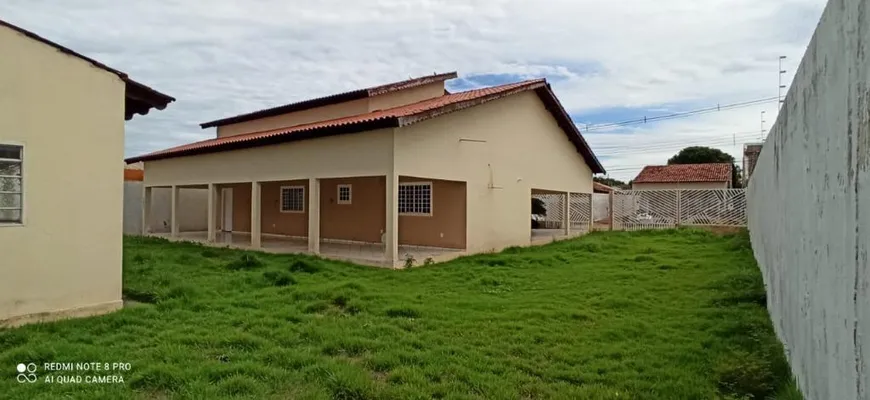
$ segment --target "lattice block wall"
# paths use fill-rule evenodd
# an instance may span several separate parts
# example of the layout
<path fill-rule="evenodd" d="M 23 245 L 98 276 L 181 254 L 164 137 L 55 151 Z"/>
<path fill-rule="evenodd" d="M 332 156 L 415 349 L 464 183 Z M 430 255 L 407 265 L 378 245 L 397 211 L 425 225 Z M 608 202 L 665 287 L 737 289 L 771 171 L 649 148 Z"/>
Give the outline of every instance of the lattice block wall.
<path fill-rule="evenodd" d="M 746 204 L 745 189 L 711 189 L 699 190 L 676 189 L 672 190 L 655 190 L 617 191 L 613 193 L 613 230 L 628 230 L 670 228 L 678 226 L 746 226 Z"/>
<path fill-rule="evenodd" d="M 571 231 L 589 231 L 592 215 L 592 198 L 591 194 L 585 193 L 572 193 L 570 199 L 570 213 Z"/>
<path fill-rule="evenodd" d="M 649 191 L 617 191 L 613 192 L 614 200 L 614 206 L 613 219 L 614 229 L 632 230 L 666 228 L 675 227 L 678 222 L 678 190 L 651 190 Z"/>
<path fill-rule="evenodd" d="M 546 211 L 546 215 L 539 218 L 540 228 L 545 229 L 563 229 L 562 225 L 564 220 L 564 214 L 565 194 L 551 194 L 533 194 L 532 199 L 540 199 L 544 204 Z"/>
<path fill-rule="evenodd" d="M 681 199 L 680 210 L 680 224 L 687 225 L 746 226 L 746 198 L 744 189 L 728 189 L 726 190 L 683 190 L 680 194 Z"/>

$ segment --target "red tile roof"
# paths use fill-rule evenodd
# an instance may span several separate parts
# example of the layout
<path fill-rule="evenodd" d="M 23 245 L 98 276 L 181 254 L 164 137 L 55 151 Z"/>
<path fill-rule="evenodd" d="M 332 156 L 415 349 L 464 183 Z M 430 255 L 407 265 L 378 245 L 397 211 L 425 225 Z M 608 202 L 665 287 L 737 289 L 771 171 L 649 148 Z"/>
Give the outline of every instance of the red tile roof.
<path fill-rule="evenodd" d="M 593 182 L 593 192 L 596 193 L 610 193 L 614 191 L 614 188 L 600 183 L 598 182 Z"/>
<path fill-rule="evenodd" d="M 457 72 L 451 72 L 415 78 L 337 94 L 302 101 L 220 119 L 199 124 L 203 129 L 237 123 L 309 109 L 365 98 L 401 90 L 412 88 L 456 78 Z"/>
<path fill-rule="evenodd" d="M 474 106 L 517 93 L 534 90 L 557 121 L 570 140 L 581 154 L 594 173 L 605 173 L 603 168 L 544 79 L 538 79 L 444 95 L 439 97 L 407 105 L 346 117 L 271 130 L 206 140 L 175 147 L 128 159 L 128 163 L 161 159 L 259 146 L 331 135 L 353 133 L 391 127 L 406 126 L 417 122 Z"/>
<path fill-rule="evenodd" d="M 144 170 L 138 169 L 128 168 L 124 168 L 124 181 L 144 181 Z"/>
<path fill-rule="evenodd" d="M 732 170 L 732 165 L 729 163 L 711 163 L 707 164 L 677 164 L 662 166 L 645 166 L 632 183 L 660 183 L 683 182 L 723 182 L 731 180 Z"/>
<path fill-rule="evenodd" d="M 171 102 L 175 101 L 175 98 L 171 97 L 145 85 L 130 79 L 126 73 L 122 72 L 59 44 L 42 37 L 32 32 L 7 22 L 0 19 L 0 26 L 4 26 L 17 32 L 31 39 L 42 43 L 52 47 L 61 52 L 80 59 L 96 67 L 108 72 L 116 75 L 125 82 L 125 119 L 130 120 L 134 114 L 147 114 L 151 108 L 163 109 Z"/>

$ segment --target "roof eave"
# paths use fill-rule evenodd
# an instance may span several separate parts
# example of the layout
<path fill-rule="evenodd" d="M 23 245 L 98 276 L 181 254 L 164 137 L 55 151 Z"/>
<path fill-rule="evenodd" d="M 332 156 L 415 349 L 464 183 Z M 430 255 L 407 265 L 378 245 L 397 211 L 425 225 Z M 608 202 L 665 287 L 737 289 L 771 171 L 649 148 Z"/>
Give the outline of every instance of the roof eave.
<path fill-rule="evenodd" d="M 314 108 L 367 98 L 387 93 L 445 81 L 459 77 L 456 72 L 439 74 L 415 78 L 413 84 L 404 81 L 341 93 L 302 101 L 252 112 L 201 123 L 199 127 L 203 129 L 250 121 Z"/>
<path fill-rule="evenodd" d="M 535 89 L 546 84 L 541 82 L 539 83 L 533 83 L 497 93 L 481 97 L 458 102 L 430 110 L 419 112 L 412 115 L 401 117 L 399 121 L 400 126 L 404 126 L 458 111 L 469 108 L 512 95 L 517 93 Z"/>
<path fill-rule="evenodd" d="M 245 140 L 240 140 L 203 148 L 195 148 L 176 152 L 171 149 L 160 152 L 124 159 L 127 164 L 145 161 L 151 161 L 220 152 L 250 148 L 296 141 L 339 135 L 362 132 L 399 126 L 398 118 L 389 117 L 358 123 L 317 128 L 285 134 L 277 133 L 273 135 Z"/>
<path fill-rule="evenodd" d="M 261 119 L 293 112 L 340 103 L 367 98 L 368 94 L 367 90 L 362 89 L 303 101 L 253 112 L 201 123 L 200 127 L 204 129 Z"/>
<path fill-rule="evenodd" d="M 130 120 L 136 114 L 145 115 L 153 108 L 160 110 L 165 109 L 169 103 L 174 102 L 176 99 L 172 97 L 131 79 L 127 78 L 125 80 L 125 119 Z"/>

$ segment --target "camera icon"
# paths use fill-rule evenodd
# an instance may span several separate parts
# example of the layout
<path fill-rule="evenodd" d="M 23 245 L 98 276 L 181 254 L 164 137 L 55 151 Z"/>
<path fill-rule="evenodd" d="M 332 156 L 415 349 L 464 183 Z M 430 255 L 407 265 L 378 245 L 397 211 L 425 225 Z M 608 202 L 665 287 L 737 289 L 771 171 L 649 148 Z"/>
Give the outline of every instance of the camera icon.
<path fill-rule="evenodd" d="M 37 379 L 37 375 L 36 374 L 37 368 L 36 364 L 32 363 L 25 364 L 23 363 L 19 363 L 16 368 L 18 373 L 16 380 L 20 383 L 35 383 Z"/>

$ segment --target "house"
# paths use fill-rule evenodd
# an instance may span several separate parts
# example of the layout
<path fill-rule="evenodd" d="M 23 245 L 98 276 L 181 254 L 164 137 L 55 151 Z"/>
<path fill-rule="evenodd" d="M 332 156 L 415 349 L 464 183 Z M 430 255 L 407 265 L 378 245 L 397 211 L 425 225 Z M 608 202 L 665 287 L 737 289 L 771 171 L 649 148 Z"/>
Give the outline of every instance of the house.
<path fill-rule="evenodd" d="M 300 251 L 380 265 L 394 266 L 410 256 L 420 261 L 529 244 L 531 236 L 529 222 L 530 200 L 533 193 L 592 193 L 592 175 L 604 170 L 545 80 L 538 79 L 454 93 L 445 90 L 445 81 L 457 77 L 456 72 L 422 77 L 293 103 L 200 124 L 204 128 L 216 128 L 216 137 L 128 159 L 145 164 L 145 214 L 151 213 L 152 190 L 170 188 L 175 203 L 184 190 L 204 190 L 208 193 L 207 232 L 184 232 L 176 225 L 180 214 L 174 210 L 169 237 L 276 251 Z"/>
<path fill-rule="evenodd" d="M 743 178 L 744 186 L 749 184 L 752 173 L 753 173 L 762 149 L 764 143 L 744 143 L 743 170 Z"/>
<path fill-rule="evenodd" d="M 119 162 L 124 156 L 124 121 L 155 108 L 162 109 L 175 99 L 132 80 L 124 73 L 16 26 L 0 20 L 0 102 L 0 326 L 15 325 L 40 320 L 105 313 L 121 307 L 122 245 L 122 207 L 123 181 Z"/>
<path fill-rule="evenodd" d="M 603 194 L 607 194 L 611 193 L 615 190 L 613 187 L 602 184 L 598 182 L 593 182 L 593 193 Z"/>
<path fill-rule="evenodd" d="M 685 189 L 726 189 L 732 187 L 732 163 L 709 163 L 707 164 L 676 164 L 660 166 L 645 166 L 632 182 L 632 190 Z"/>

